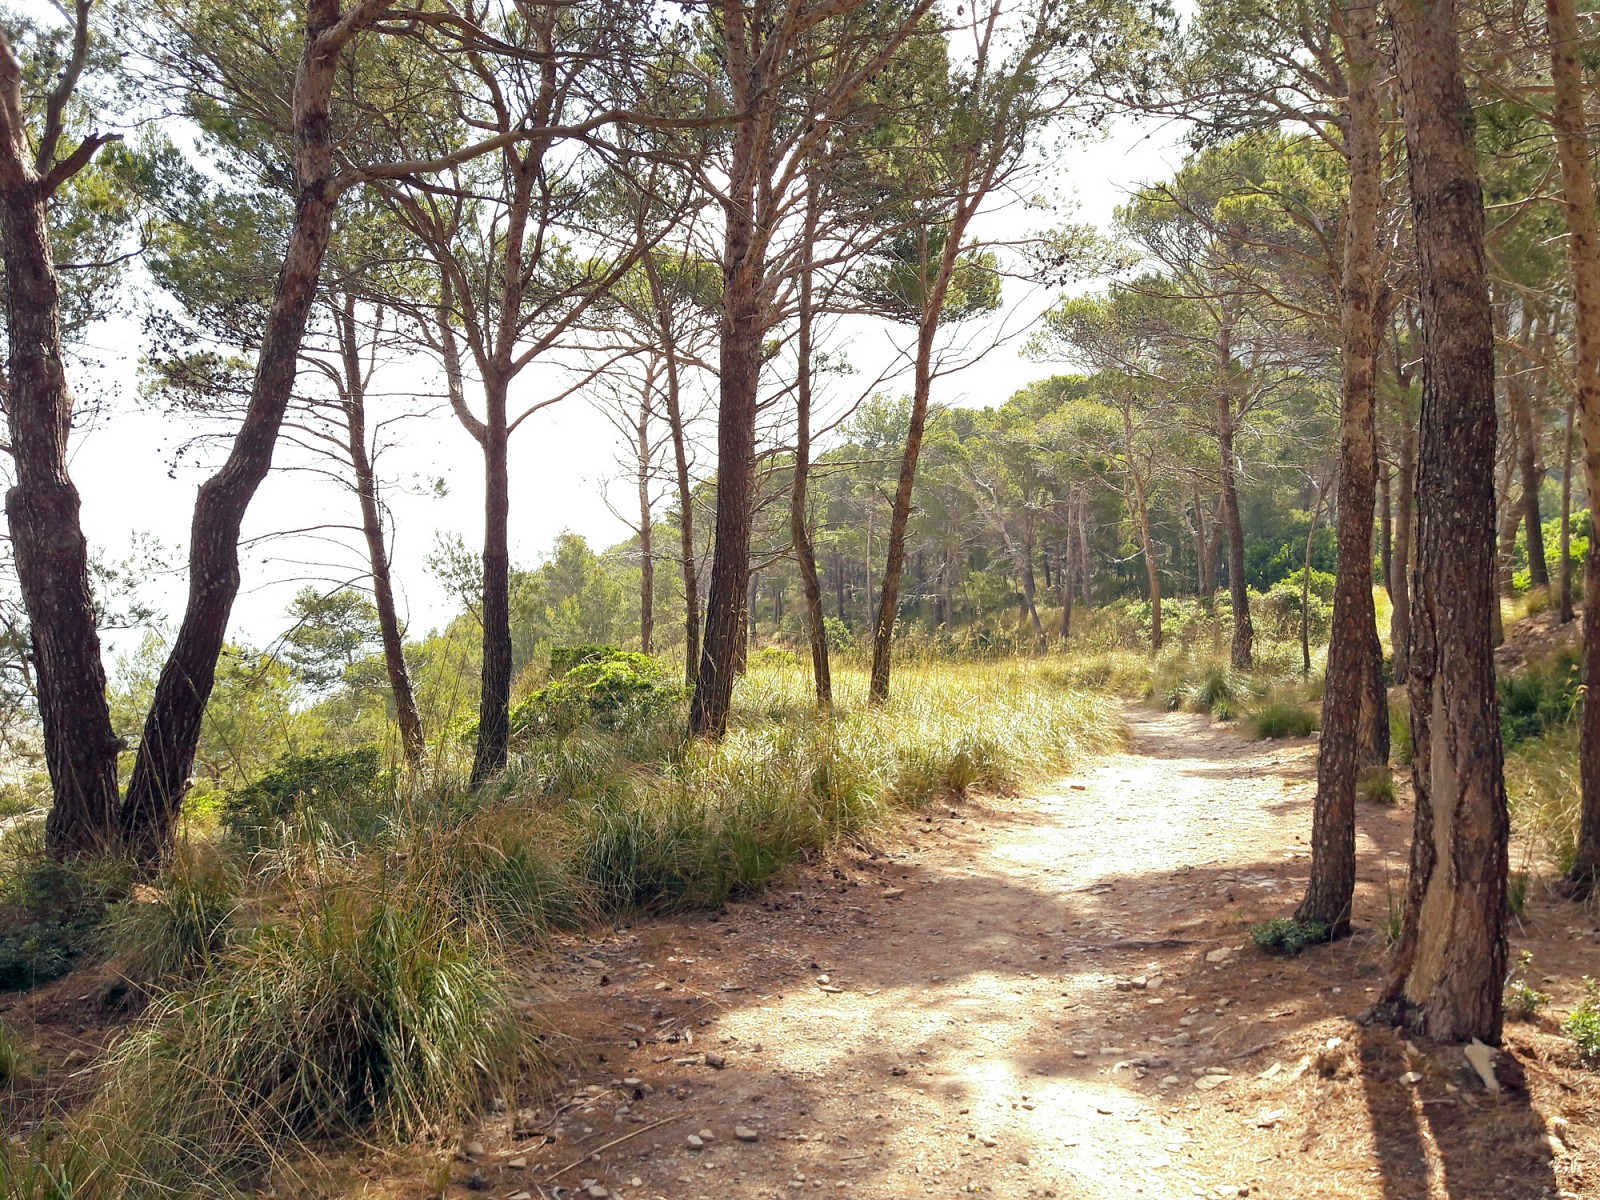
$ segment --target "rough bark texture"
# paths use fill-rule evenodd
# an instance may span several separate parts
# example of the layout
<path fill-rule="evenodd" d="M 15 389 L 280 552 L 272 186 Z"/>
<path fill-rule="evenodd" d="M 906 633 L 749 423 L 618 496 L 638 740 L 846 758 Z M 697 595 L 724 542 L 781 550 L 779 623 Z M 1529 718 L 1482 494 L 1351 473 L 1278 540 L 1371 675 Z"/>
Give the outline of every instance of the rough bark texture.
<path fill-rule="evenodd" d="M 308 0 L 305 46 L 295 76 L 292 100 L 295 154 L 295 211 L 288 244 L 265 323 L 249 404 L 226 463 L 200 487 L 191 528 L 188 595 L 183 619 L 157 683 L 122 810 L 123 834 L 134 856 L 148 863 L 164 855 L 189 781 L 203 716 L 239 583 L 238 536 L 247 507 L 268 470 L 296 374 L 298 352 L 315 295 L 337 201 L 329 108 L 336 67 L 348 39 L 386 5 L 368 2 L 342 23 L 338 0 Z"/>
<path fill-rule="evenodd" d="M 1377 462 L 1375 416 L 1377 355 L 1380 343 L 1378 256 L 1378 223 L 1382 182 L 1382 117 L 1377 75 L 1379 67 L 1377 13 L 1373 6 L 1358 2 L 1343 7 L 1348 89 L 1344 127 L 1350 182 L 1344 237 L 1341 297 L 1342 351 L 1342 393 L 1337 521 L 1337 569 L 1318 757 L 1318 775 L 1311 842 L 1312 858 L 1308 890 L 1295 916 L 1299 921 L 1324 923 L 1335 938 L 1348 932 L 1355 879 L 1355 816 L 1357 783 L 1362 769 L 1371 765 L 1375 748 L 1367 746 L 1375 662 L 1382 693 L 1381 656 L 1373 599 L 1372 540 Z M 1309 673 L 1309 640 L 1302 638 L 1306 668 Z M 1307 578 L 1309 582 L 1310 544 L 1308 540 Z"/>
<path fill-rule="evenodd" d="M 1597 217 L 1591 155 L 1584 111 L 1585 91 L 1575 0 L 1546 0 L 1555 97 L 1553 116 L 1563 187 L 1575 305 L 1577 400 L 1581 444 L 1589 496 L 1600 496 L 1600 221 Z M 1586 616 L 1583 623 L 1585 696 L 1579 734 L 1582 811 L 1578 852 L 1571 878 L 1581 892 L 1592 890 L 1600 873 L 1600 700 L 1600 621 L 1590 616 L 1600 591 L 1600 555 L 1590 554 L 1585 573 Z"/>
<path fill-rule="evenodd" d="M 1455 9 L 1447 0 L 1393 0 L 1391 11 L 1395 32 L 1418 255 L 1424 367 L 1411 693 L 1416 809 L 1411 875 L 1396 974 L 1383 1005 L 1391 1017 L 1437 1041 L 1500 1040 L 1506 958 L 1505 919 L 1508 821 L 1490 629 L 1495 565 L 1493 471 L 1495 449 L 1494 340 L 1484 262 L 1484 215 L 1472 137 L 1472 109 L 1462 80 Z"/>
<path fill-rule="evenodd" d="M 3 256 L 9 358 L 6 406 L 16 483 L 6 495 L 6 510 L 19 588 L 28 616 L 45 760 L 54 795 L 45 830 L 48 849 L 59 859 L 104 850 L 118 839 L 118 740 L 111 723 L 77 491 L 68 471 L 68 445 L 74 404 L 63 362 L 60 298 L 48 227 L 51 162 L 36 163 L 21 99 L 22 69 L 9 45 L 0 40 L 0 252 Z"/>
<path fill-rule="evenodd" d="M 424 732 L 404 655 L 402 633 L 393 589 L 388 548 L 385 540 L 377 478 L 367 444 L 365 401 L 366 381 L 359 355 L 354 298 L 346 296 L 338 312 L 348 453 L 354 474 L 386 669 L 405 757 L 413 770 L 423 767 L 426 750 Z"/>
<path fill-rule="evenodd" d="M 1411 578 L 1415 524 L 1416 431 L 1408 413 L 1404 422 L 1399 454 L 1395 545 L 1392 578 L 1394 587 L 1391 620 L 1391 645 L 1393 657 L 1393 677 L 1400 682 L 1409 675 L 1411 636 Z"/>

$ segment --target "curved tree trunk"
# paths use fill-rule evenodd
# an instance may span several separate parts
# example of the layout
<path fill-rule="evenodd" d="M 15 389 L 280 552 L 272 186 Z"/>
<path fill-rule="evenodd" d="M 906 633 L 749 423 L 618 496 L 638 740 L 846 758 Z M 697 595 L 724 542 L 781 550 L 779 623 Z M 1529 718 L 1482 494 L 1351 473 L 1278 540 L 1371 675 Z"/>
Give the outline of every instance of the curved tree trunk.
<path fill-rule="evenodd" d="M 54 796 L 46 824 L 46 846 L 57 859 L 103 851 L 118 840 L 118 756 L 121 746 L 111 722 L 89 571 L 87 542 L 80 523 L 80 496 L 69 474 L 68 451 L 74 400 L 67 383 L 63 358 L 59 284 L 53 259 L 48 220 L 52 184 L 40 172 L 28 131 L 23 127 L 23 69 L 8 42 L 0 41 L 0 248 L 4 261 L 4 289 L 9 347 L 4 396 L 16 482 L 6 495 L 6 510 L 19 588 L 29 620 L 32 658 L 45 761 Z M 87 28 L 78 28 L 77 69 L 87 49 Z M 86 166 L 99 142 L 91 138 L 80 149 Z"/>
<path fill-rule="evenodd" d="M 361 367 L 356 326 L 354 297 L 346 295 L 338 313 L 348 452 L 354 474 L 386 668 L 404 755 L 413 770 L 423 767 L 426 748 L 423 728 L 404 655 L 403 640 L 393 589 L 388 548 L 383 537 L 382 514 L 375 471 L 367 446 L 365 403 L 365 376 Z"/>
<path fill-rule="evenodd" d="M 238 538 L 247 507 L 268 471 L 296 375 L 299 350 L 315 295 L 337 203 L 329 108 L 333 79 L 344 46 L 359 26 L 341 22 L 338 0 L 310 0 L 305 45 L 296 74 L 293 98 L 296 193 L 294 223 L 263 331 L 251 397 L 227 461 L 200 487 L 191 528 L 188 597 L 181 625 L 157 683 L 122 810 L 123 833 L 136 859 L 149 864 L 165 855 L 185 792 L 233 603 L 239 588 Z M 384 6 L 369 5 L 368 23 Z"/>
<path fill-rule="evenodd" d="M 1405 920 L 1393 979 L 1382 1006 L 1389 1016 L 1435 1040 L 1500 1042 L 1503 1013 L 1508 820 L 1491 635 L 1495 564 L 1493 470 L 1496 436 L 1494 340 L 1484 260 L 1484 214 L 1472 133 L 1472 109 L 1462 78 L 1455 9 L 1447 0 L 1392 0 L 1393 19 L 1413 203 L 1423 321 L 1424 367 L 1413 651 L 1411 670 L 1415 827 Z"/>

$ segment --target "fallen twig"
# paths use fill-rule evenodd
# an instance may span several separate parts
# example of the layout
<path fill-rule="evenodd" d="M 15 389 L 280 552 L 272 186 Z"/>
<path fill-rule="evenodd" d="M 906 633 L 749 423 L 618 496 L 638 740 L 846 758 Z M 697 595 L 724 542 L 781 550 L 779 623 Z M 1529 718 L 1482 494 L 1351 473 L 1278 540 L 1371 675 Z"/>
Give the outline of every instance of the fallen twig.
<path fill-rule="evenodd" d="M 681 1115 L 662 1119 L 640 1127 L 631 1132 L 584 1153 L 582 1157 L 546 1177 L 544 1182 L 553 1183 L 556 1179 L 609 1149 L 628 1141 L 646 1132 L 665 1124 L 684 1119 Z M 530 1147 L 535 1143 L 529 1143 Z"/>

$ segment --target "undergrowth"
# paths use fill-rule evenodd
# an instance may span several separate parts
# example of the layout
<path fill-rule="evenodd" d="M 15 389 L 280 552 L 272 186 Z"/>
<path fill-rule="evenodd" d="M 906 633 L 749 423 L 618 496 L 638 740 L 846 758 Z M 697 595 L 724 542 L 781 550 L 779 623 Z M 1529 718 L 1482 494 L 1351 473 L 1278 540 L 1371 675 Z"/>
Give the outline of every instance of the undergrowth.
<path fill-rule="evenodd" d="M 740 683 L 728 734 L 720 743 L 685 742 L 682 696 L 640 698 L 638 681 L 655 675 L 630 660 L 625 681 L 595 670 L 540 700 L 541 716 L 521 722 L 511 765 L 497 781 L 473 793 L 447 775 L 420 782 L 381 773 L 368 753 L 296 757 L 228 801 L 215 828 L 192 827 L 161 875 L 147 884 L 44 865 L 36 852 L 14 886 L 35 913 L 65 894 L 56 923 L 83 914 L 52 972 L 93 946 L 151 1000 L 103 1064 L 99 1094 L 49 1143 L 10 1145 L 0 1153 L 0 1190 L 6 1195 L 105 1200 L 227 1195 L 240 1176 L 283 1174 L 302 1139 L 336 1136 L 407 1140 L 449 1125 L 534 1062 L 513 967 L 554 933 L 639 911 L 714 906 L 759 889 L 796 863 L 946 793 L 1014 787 L 1113 745 L 1121 734 L 1112 704 L 1069 685 L 1049 661 L 911 665 L 898 670 L 893 700 L 880 710 L 865 704 L 866 674 L 846 667 L 835 674 L 836 711 L 817 713 L 808 670 L 769 655 Z"/>

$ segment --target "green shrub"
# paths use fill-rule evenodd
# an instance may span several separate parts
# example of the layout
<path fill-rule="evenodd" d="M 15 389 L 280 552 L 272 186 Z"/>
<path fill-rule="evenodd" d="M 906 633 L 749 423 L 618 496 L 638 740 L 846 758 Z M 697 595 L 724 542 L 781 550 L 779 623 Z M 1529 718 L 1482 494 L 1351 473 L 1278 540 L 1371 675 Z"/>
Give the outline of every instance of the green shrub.
<path fill-rule="evenodd" d="M 1267 953 L 1282 956 L 1296 956 L 1310 945 L 1328 942 L 1331 938 L 1330 927 L 1320 922 L 1300 922 L 1290 918 L 1279 918 L 1254 925 L 1251 930 L 1254 943 Z"/>
<path fill-rule="evenodd" d="M 153 884 L 136 886 L 128 896 L 111 909 L 100 933 L 100 942 L 107 949 L 114 967 L 131 981 L 148 982 L 211 967 L 217 955 L 242 931 L 239 872 L 217 845 L 209 840 L 187 839 L 176 845 L 173 855 Z"/>
<path fill-rule="evenodd" d="M 1313 709 L 1296 701 L 1278 700 L 1266 703 L 1253 717 L 1254 736 L 1259 740 L 1293 737 L 1304 738 L 1314 733 L 1318 725 L 1318 715 Z"/>
<path fill-rule="evenodd" d="M 1506 1015 L 1516 1020 L 1529 1021 L 1535 1019 L 1539 1012 L 1549 1002 L 1549 996 L 1533 987 L 1528 978 L 1534 961 L 1530 951 L 1523 950 L 1520 955 L 1518 965 L 1512 970 L 1505 985 L 1504 1002 Z"/>
<path fill-rule="evenodd" d="M 127 864 L 117 859 L 92 859 L 60 864 L 45 851 L 41 829 L 16 830 L 0 844 L 0 990 L 28 989 L 63 975 L 95 947 L 96 931 L 110 904 L 127 893 L 133 876 Z"/>
<path fill-rule="evenodd" d="M 602 647 L 581 647 L 582 654 L 576 663 L 513 709 L 510 719 L 514 735 L 521 737 L 546 733 L 569 734 L 586 725 L 615 730 L 643 720 L 682 699 L 682 689 L 667 679 L 667 672 L 658 661 L 645 654 Z M 567 661 L 567 652 L 552 652 L 552 664 Z"/>
<path fill-rule="evenodd" d="M 1581 1060 L 1588 1066 L 1600 1065 L 1600 983 L 1586 975 L 1583 979 L 1585 998 L 1569 1015 L 1563 1023 L 1562 1030 L 1574 1042 Z"/>
<path fill-rule="evenodd" d="M 1576 861 L 1581 795 L 1578 754 L 1579 731 L 1576 722 L 1556 729 L 1547 735 L 1522 742 L 1507 753 L 1505 770 L 1508 798 L 1514 827 L 1527 833 L 1560 874 L 1565 875 Z"/>
<path fill-rule="evenodd" d="M 1529 665 L 1521 672 L 1502 674 L 1498 680 L 1502 739 L 1507 749 L 1513 749 L 1521 742 L 1547 734 L 1551 729 L 1572 722 L 1578 709 L 1581 679 L 1581 665 L 1577 653 L 1569 650 Z"/>
<path fill-rule="evenodd" d="M 270 840 L 278 826 L 306 807 L 329 809 L 347 808 L 357 801 L 371 801 L 380 781 L 379 754 L 377 746 L 363 746 L 351 750 L 284 756 L 271 770 L 222 802 L 222 822 L 248 845 Z"/>
<path fill-rule="evenodd" d="M 768 646 L 760 649 L 751 657 L 751 666 L 763 669 L 786 669 L 798 666 L 798 659 L 794 652 L 777 647 Z"/>

